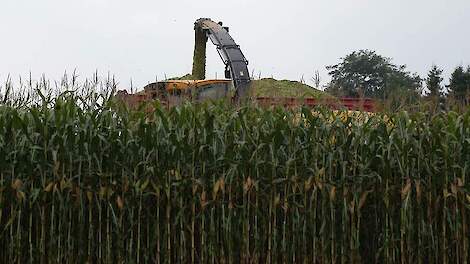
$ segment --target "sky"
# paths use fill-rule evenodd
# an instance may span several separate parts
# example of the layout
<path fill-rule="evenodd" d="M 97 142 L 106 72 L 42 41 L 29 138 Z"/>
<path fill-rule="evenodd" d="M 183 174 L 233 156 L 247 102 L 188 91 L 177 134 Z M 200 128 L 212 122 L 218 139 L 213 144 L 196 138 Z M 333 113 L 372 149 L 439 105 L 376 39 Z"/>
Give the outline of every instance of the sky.
<path fill-rule="evenodd" d="M 325 66 L 338 63 L 341 58 L 356 50 L 365 49 L 375 50 L 378 54 L 392 58 L 394 64 L 406 64 L 409 71 L 425 76 L 434 63 L 444 69 L 445 84 L 455 66 L 470 65 L 470 0 L 464 0 L 254 0 L 237 0 L 233 1 L 217 0 L 163 0 L 130 0 L 0 0 L 0 84 L 9 76 L 15 81 L 30 74 L 36 79 L 43 75 L 52 80 L 58 80 L 66 72 L 76 71 L 82 81 L 96 71 L 103 76 L 110 74 L 115 76 L 121 89 L 129 89 L 131 81 L 135 89 L 166 77 L 180 76 L 191 72 L 194 43 L 193 23 L 197 18 L 208 17 L 216 21 L 223 21 L 249 61 L 249 69 L 257 77 L 273 77 L 277 79 L 304 80 L 310 83 L 315 71 L 320 71 L 322 85 L 330 80 Z M 223 77 L 224 66 L 215 49 L 209 41 L 207 52 L 207 78 Z"/>

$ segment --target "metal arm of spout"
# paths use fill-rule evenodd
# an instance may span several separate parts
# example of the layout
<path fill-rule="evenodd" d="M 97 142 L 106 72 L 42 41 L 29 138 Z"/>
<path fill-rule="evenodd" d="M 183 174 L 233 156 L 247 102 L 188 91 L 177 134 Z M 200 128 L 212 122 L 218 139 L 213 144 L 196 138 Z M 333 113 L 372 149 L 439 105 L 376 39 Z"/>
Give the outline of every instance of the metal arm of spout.
<path fill-rule="evenodd" d="M 236 93 L 237 98 L 243 97 L 248 94 L 251 80 L 249 74 L 248 67 L 248 62 L 239 47 L 230 35 L 227 27 L 223 27 L 221 23 L 217 23 L 207 18 L 200 18 L 195 23 L 195 41 L 196 39 L 194 54 L 193 69 L 192 73 L 194 78 L 201 79 L 205 79 L 206 51 L 206 45 L 208 37 L 216 47 L 216 48 L 221 58 L 230 74 Z"/>

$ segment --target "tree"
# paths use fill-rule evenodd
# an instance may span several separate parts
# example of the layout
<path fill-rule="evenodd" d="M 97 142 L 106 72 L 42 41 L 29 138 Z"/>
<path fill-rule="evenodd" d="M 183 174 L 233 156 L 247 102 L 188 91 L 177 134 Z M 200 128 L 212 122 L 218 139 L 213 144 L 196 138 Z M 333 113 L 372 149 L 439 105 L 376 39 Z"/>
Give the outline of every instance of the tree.
<path fill-rule="evenodd" d="M 458 66 L 454 71 L 451 76 L 450 81 L 448 87 L 449 91 L 449 95 L 453 96 L 456 100 L 462 101 L 466 99 L 470 94 L 470 68 L 469 66 L 465 72 L 463 66 Z"/>
<path fill-rule="evenodd" d="M 416 74 L 412 74 L 406 70 L 406 66 L 402 65 L 398 66 L 391 63 L 391 59 L 378 55 L 375 51 L 365 50 L 360 50 L 352 53 L 341 59 L 342 61 L 338 64 L 326 67 L 332 79 L 326 90 L 337 96 L 341 96 L 358 97 L 362 96 L 385 99 L 396 93 L 405 94 L 412 96 L 419 97 L 422 86 L 422 79 Z"/>
<path fill-rule="evenodd" d="M 426 79 L 426 84 L 428 91 L 429 89 L 428 95 L 429 97 L 436 98 L 440 98 L 442 95 L 442 88 L 441 83 L 443 80 L 442 76 L 443 70 L 439 68 L 435 65 L 434 64 L 428 74 L 428 76 Z"/>

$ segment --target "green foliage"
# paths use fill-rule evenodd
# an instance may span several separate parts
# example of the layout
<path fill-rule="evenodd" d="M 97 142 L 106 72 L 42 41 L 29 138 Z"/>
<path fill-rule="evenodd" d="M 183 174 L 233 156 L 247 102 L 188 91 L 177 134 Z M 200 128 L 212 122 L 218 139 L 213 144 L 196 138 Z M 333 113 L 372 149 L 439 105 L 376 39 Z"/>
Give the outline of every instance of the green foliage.
<path fill-rule="evenodd" d="M 165 110 L 155 101 L 150 112 L 132 111 L 100 94 L 91 93 L 83 97 L 70 91 L 51 97 L 42 92 L 48 88 L 39 85 L 36 90 L 39 101 L 6 100 L 0 107 L 0 246 L 0 263 L 9 263 L 254 263 L 463 263 L 470 258 L 469 230 L 470 208 L 470 112 L 459 114 L 452 112 L 434 115 L 402 112 L 388 115 L 318 109 L 264 109 L 247 105 L 239 107 L 224 103 L 186 105 Z M 83 86 L 68 86 L 78 90 Z"/>
<path fill-rule="evenodd" d="M 470 113 L 461 116 L 451 113 L 432 117 L 418 114 L 412 116 L 402 113 L 388 117 L 362 115 L 350 117 L 347 112 L 336 113 L 325 110 L 312 114 L 307 108 L 298 113 L 281 109 L 269 110 L 247 107 L 238 109 L 222 105 L 184 106 L 167 111 L 156 106 L 152 113 L 116 111 L 106 106 L 84 111 L 66 96 L 56 100 L 53 108 L 35 107 L 23 111 L 3 106 L 0 111 L 1 238 L 3 262 L 104 262 L 147 263 L 156 260 L 174 262 L 262 262 L 267 259 L 282 261 L 330 262 L 334 259 L 346 262 L 368 262 L 396 263 L 401 261 L 431 263 L 454 263 L 468 259 L 468 192 L 470 148 Z"/>
<path fill-rule="evenodd" d="M 442 76 L 443 70 L 439 68 L 435 65 L 434 64 L 429 72 L 426 81 L 426 86 L 429 92 L 428 91 L 428 96 L 438 98 L 442 96 L 443 92 L 443 88 L 441 84 L 443 80 Z"/>
<path fill-rule="evenodd" d="M 407 93 L 417 99 L 421 91 L 421 78 L 416 74 L 412 74 L 406 70 L 404 65 L 397 66 L 391 63 L 391 59 L 378 55 L 375 51 L 365 50 L 359 50 L 348 55 L 338 64 L 327 67 L 332 79 L 326 90 L 336 96 L 357 97 L 361 96 L 382 99 L 386 99 L 390 96 L 396 93 Z"/>
<path fill-rule="evenodd" d="M 454 71 L 451 76 L 449 85 L 448 86 L 449 91 L 449 95 L 453 97 L 457 100 L 459 101 L 463 101 L 468 100 L 468 99 L 470 95 L 470 66 L 468 67 L 466 71 L 464 71 L 463 67 L 459 65 Z"/>

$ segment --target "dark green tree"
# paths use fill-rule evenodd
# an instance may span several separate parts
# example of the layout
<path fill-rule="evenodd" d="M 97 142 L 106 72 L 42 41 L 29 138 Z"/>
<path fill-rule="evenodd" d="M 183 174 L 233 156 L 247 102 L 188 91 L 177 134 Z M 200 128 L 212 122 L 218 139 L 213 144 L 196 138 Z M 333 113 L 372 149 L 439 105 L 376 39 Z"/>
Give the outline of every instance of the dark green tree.
<path fill-rule="evenodd" d="M 466 99 L 470 96 L 470 68 L 469 66 L 465 72 L 463 66 L 458 66 L 454 71 L 451 76 L 450 81 L 448 87 L 450 97 L 451 96 L 460 101 L 462 101 Z"/>
<path fill-rule="evenodd" d="M 443 80 L 442 76 L 443 70 L 438 67 L 439 66 L 433 65 L 427 76 L 426 81 L 426 85 L 428 90 L 428 94 L 427 95 L 432 98 L 439 98 L 441 97 L 443 92 L 442 90 L 443 88 L 441 84 Z"/>
<path fill-rule="evenodd" d="M 408 96 L 419 97 L 422 86 L 422 79 L 416 74 L 412 74 L 406 70 L 406 65 L 399 66 L 392 64 L 391 59 L 377 54 L 375 51 L 365 50 L 360 50 L 352 53 L 341 59 L 341 63 L 334 65 L 326 66 L 332 79 L 327 87 L 327 91 L 337 96 L 362 97 L 360 96 L 385 99 L 398 93 Z"/>

